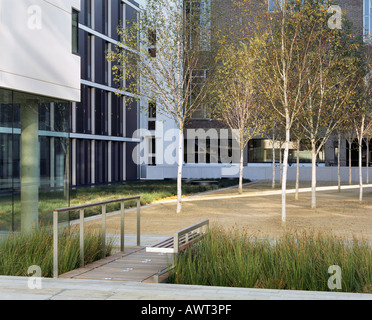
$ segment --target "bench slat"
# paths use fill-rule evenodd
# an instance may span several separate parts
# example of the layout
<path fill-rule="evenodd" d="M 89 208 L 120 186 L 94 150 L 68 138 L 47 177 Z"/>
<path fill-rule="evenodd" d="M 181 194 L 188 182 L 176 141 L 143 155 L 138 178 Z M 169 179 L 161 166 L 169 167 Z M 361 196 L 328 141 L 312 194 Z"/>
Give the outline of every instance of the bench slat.
<path fill-rule="evenodd" d="M 171 244 L 173 245 L 174 240 L 173 238 L 169 238 L 165 240 L 152 246 L 153 247 L 165 247 L 170 245 Z"/>
<path fill-rule="evenodd" d="M 192 227 L 196 228 L 193 230 L 195 230 L 202 224 L 206 222 L 204 221 L 196 225 L 189 227 L 178 232 L 178 234 L 181 234 L 178 240 L 178 252 L 183 250 L 189 247 L 196 242 L 202 238 L 206 234 L 194 231 L 193 231 Z M 174 242 L 174 237 L 171 237 L 158 243 L 150 247 L 146 247 L 146 252 L 171 253 L 176 253 Z"/>

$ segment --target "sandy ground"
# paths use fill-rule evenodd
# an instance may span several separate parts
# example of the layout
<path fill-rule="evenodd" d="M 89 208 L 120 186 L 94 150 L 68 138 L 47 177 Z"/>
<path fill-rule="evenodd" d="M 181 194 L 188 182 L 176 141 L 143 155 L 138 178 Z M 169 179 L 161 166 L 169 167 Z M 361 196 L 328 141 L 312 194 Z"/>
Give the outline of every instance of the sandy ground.
<path fill-rule="evenodd" d="M 358 200 L 359 189 L 345 189 L 340 192 L 334 191 L 317 191 L 317 209 L 311 209 L 311 192 L 300 192 L 298 201 L 296 201 L 293 193 L 287 195 L 287 219 L 286 228 L 282 228 L 281 217 L 281 194 L 264 194 L 273 192 L 270 182 L 259 182 L 252 184 L 246 185 L 242 196 L 238 195 L 237 188 L 233 188 L 197 196 L 185 198 L 183 205 L 183 212 L 177 216 L 175 202 L 152 205 L 141 209 L 141 233 L 145 235 L 171 235 L 176 231 L 206 219 L 210 220 L 211 225 L 231 229 L 244 229 L 249 235 L 262 238 L 278 238 L 288 231 L 304 232 L 302 231 L 325 232 L 350 240 L 355 239 L 372 241 L 372 186 L 364 188 L 364 200 L 361 205 Z M 125 229 L 126 234 L 136 234 L 136 211 L 126 212 Z M 114 216 L 107 219 L 107 232 L 113 234 L 118 234 L 120 230 L 120 216 Z M 100 228 L 100 221 L 88 223 L 90 227 Z M 289 182 L 288 189 L 294 189 L 293 184 Z M 300 188 L 311 186 L 303 183 Z M 328 183 L 323 183 L 319 186 L 331 185 Z"/>

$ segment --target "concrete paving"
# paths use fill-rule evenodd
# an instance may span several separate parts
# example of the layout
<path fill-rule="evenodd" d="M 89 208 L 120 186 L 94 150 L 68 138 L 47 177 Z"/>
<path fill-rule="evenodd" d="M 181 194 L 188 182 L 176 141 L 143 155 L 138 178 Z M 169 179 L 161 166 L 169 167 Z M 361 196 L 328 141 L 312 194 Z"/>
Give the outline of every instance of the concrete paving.
<path fill-rule="evenodd" d="M 41 279 L 41 289 L 30 289 L 29 286 L 37 283 L 30 278 L 20 277 L 0 277 L 0 300 L 372 300 L 372 294 L 356 294 L 329 292 L 290 291 L 278 290 L 271 290 L 236 288 L 214 287 L 162 284 L 136 283 L 131 283 L 116 281 L 107 281 L 64 279 Z"/>

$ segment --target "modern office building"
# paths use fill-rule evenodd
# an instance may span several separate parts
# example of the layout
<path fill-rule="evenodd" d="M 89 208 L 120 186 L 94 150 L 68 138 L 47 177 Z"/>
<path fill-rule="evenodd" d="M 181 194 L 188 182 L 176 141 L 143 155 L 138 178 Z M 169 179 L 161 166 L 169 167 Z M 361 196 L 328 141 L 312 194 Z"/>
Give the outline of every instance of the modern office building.
<path fill-rule="evenodd" d="M 0 0 L 0 37 L 3 50 L 0 51 L 0 231 L 21 230 L 29 231 L 37 222 L 49 221 L 52 210 L 69 204 L 69 188 L 76 187 L 120 183 L 131 180 L 176 178 L 177 174 L 177 159 L 178 131 L 176 123 L 159 112 L 156 103 L 144 100 L 134 101 L 130 92 L 118 92 L 111 73 L 112 65 L 106 60 L 106 52 L 113 49 L 119 41 L 116 29 L 119 24 L 127 25 L 136 20 L 140 5 L 145 5 L 147 1 L 119 0 L 32 0 Z M 222 124 L 209 119 L 206 110 L 200 109 L 192 116 L 187 129 L 201 130 L 206 142 L 200 149 L 198 139 L 192 155 L 185 153 L 184 178 L 217 178 L 237 176 L 239 156 L 230 134 Z M 245 154 L 245 177 L 253 179 L 269 178 L 271 174 L 271 147 L 269 141 L 259 137 L 250 142 Z M 372 0 L 339 0 L 342 9 L 354 24 L 356 32 L 372 33 Z M 337 161 L 338 146 L 335 140 L 330 140 L 319 159 L 318 166 L 330 166 Z M 228 13 L 232 10 L 232 0 L 214 0 L 219 10 Z M 345 140 L 341 142 L 342 166 L 348 163 L 348 147 Z M 202 11 L 210 5 L 208 0 L 193 3 L 195 9 Z M 217 159 L 226 149 L 231 163 L 222 163 Z M 309 152 L 304 149 L 301 153 L 303 167 L 309 162 Z M 139 128 L 146 129 L 140 138 L 134 137 L 134 133 Z M 208 136 L 210 129 L 218 129 L 218 136 Z M 144 150 L 136 148 L 141 140 L 145 144 Z M 171 149 L 171 163 L 164 155 Z M 216 140 L 218 148 L 216 152 L 211 146 Z M 352 158 L 357 158 L 357 151 L 352 150 Z M 140 163 L 140 157 L 147 159 L 145 163 Z M 290 169 L 289 178 L 294 176 Z M 294 156 L 294 145 L 291 152 Z M 148 111 L 142 112 L 141 107 Z"/>
<path fill-rule="evenodd" d="M 230 134 L 226 133 L 226 129 L 224 125 L 210 118 L 206 109 L 202 108 L 194 113 L 188 124 L 186 129 L 195 130 L 191 134 L 199 134 L 191 157 L 186 145 L 190 142 L 185 140 L 185 151 L 183 177 L 192 179 L 233 177 L 237 177 L 240 156 L 238 148 L 234 144 Z M 151 112 L 142 118 L 141 126 L 148 129 L 146 140 L 147 144 L 144 148 L 149 160 L 141 165 L 141 179 L 158 179 L 177 178 L 177 163 L 167 163 L 164 159 L 164 154 L 170 144 L 178 145 L 176 141 L 170 141 L 163 138 L 172 130 L 177 133 L 176 124 L 159 113 Z M 244 163 L 246 167 L 244 171 L 244 177 L 252 179 L 271 179 L 272 171 L 272 143 L 269 138 L 257 137 L 249 142 L 245 152 Z M 338 4 L 341 8 L 343 13 L 353 24 L 355 34 L 370 34 L 372 29 L 372 0 L 338 0 Z M 349 162 L 349 146 L 344 138 L 338 147 L 337 137 L 332 137 L 319 155 L 317 163 L 318 167 L 332 167 L 337 165 L 337 158 L 340 153 L 341 166 L 347 166 Z M 219 24 L 225 19 L 230 23 L 231 19 L 239 19 L 239 12 L 234 9 L 233 1 L 221 0 L 213 0 L 213 10 L 223 14 L 219 19 Z M 300 151 L 300 163 L 303 168 L 304 179 L 311 179 L 311 153 L 304 144 Z M 351 160 L 352 166 L 358 166 L 358 151 L 357 144 L 353 143 L 351 149 Z M 296 161 L 296 143 L 290 144 L 289 163 L 293 167 Z M 193 2 L 193 6 L 200 12 L 211 4 L 209 0 Z M 320 173 L 320 178 L 333 179 L 337 176 L 336 168 L 328 168 L 327 174 Z M 258 14 L 262 7 L 261 1 L 253 2 L 250 8 L 252 15 Z M 231 159 L 231 163 L 220 163 L 221 154 L 227 149 Z M 280 156 L 280 142 L 276 141 L 276 160 L 279 164 Z M 269 0 L 267 10 L 273 10 L 275 0 Z M 289 179 L 295 179 L 295 170 L 289 169 Z M 366 146 L 363 150 L 363 165 L 366 166 Z M 357 174 L 353 174 L 353 179 L 357 179 Z M 277 178 L 279 178 L 279 170 L 277 170 Z M 218 148 L 211 148 L 212 144 Z M 185 136 L 187 140 L 187 130 Z M 204 139 L 204 144 L 200 143 Z"/>
<path fill-rule="evenodd" d="M 128 92 L 118 92 L 112 76 L 112 65 L 106 59 L 107 52 L 114 49 L 118 42 L 117 26 L 130 24 L 138 18 L 139 3 L 131 0 L 114 0 L 24 1 L 0 0 L 0 37 L 2 45 L 0 56 L 0 231 L 29 229 L 38 222 L 46 223 L 50 221 L 53 208 L 69 206 L 69 189 L 73 187 L 118 183 L 139 178 L 139 172 L 133 153 L 138 142 L 133 136 L 139 125 L 140 114 L 139 109 L 140 103 L 127 97 L 133 96 Z"/>
<path fill-rule="evenodd" d="M 0 60 L 0 231 L 21 230 L 28 233 L 51 212 L 42 212 L 48 198 L 59 206 L 68 204 L 69 130 L 70 117 L 69 110 L 71 102 L 80 102 L 80 66 L 81 58 L 74 54 L 74 39 L 73 18 L 75 10 L 80 10 L 80 0 L 50 1 L 37 0 L 31 1 L 0 0 L 0 37 L 1 41 Z"/>
<path fill-rule="evenodd" d="M 117 86 L 113 80 L 111 63 L 107 62 L 106 55 L 108 51 L 113 50 L 119 39 L 117 29 L 119 25 L 127 25 L 136 20 L 139 7 L 137 2 L 130 0 L 81 0 L 81 9 L 77 16 L 78 36 L 76 53 L 81 57 L 81 102 L 72 104 L 71 117 L 71 186 L 81 186 L 114 183 L 138 179 L 138 169 L 132 158 L 133 151 L 139 141 L 133 138 L 133 133 L 138 129 L 140 116 L 139 107 L 139 102 L 126 99 L 131 95 L 128 91 L 117 95 Z"/>

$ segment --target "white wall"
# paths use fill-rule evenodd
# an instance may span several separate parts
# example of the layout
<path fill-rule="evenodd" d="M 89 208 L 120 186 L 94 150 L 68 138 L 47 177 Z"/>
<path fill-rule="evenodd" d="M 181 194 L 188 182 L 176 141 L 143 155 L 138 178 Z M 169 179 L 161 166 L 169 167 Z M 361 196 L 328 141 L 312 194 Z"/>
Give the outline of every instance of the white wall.
<path fill-rule="evenodd" d="M 200 165 L 196 164 L 194 165 L 185 165 L 183 169 L 183 179 L 214 179 L 239 177 L 239 165 Z M 173 179 L 177 178 L 177 166 L 164 165 L 163 166 L 149 167 L 144 168 L 142 177 L 150 180 Z M 252 180 L 272 180 L 272 167 L 249 164 L 248 167 L 244 167 L 244 178 Z M 332 181 L 337 182 L 337 167 L 317 167 L 317 181 Z M 300 181 L 311 181 L 311 166 L 300 167 Z M 342 183 L 349 183 L 349 167 L 341 167 L 341 179 Z M 296 167 L 288 167 L 288 181 L 295 181 L 296 177 Z M 358 167 L 352 167 L 352 183 L 359 183 L 359 171 Z M 279 181 L 280 177 L 280 172 L 279 167 L 276 167 L 276 180 Z M 363 172 L 364 184 L 366 181 L 366 168 L 363 168 Z M 372 168 L 369 168 L 369 172 L 370 182 L 372 182 Z"/>
<path fill-rule="evenodd" d="M 272 180 L 272 167 L 261 167 L 250 165 L 244 169 L 244 177 L 253 180 Z M 332 167 L 317 167 L 317 181 L 332 181 L 337 182 L 338 179 L 337 166 Z M 306 166 L 304 167 L 300 167 L 300 181 L 311 181 L 311 166 Z M 349 167 L 341 167 L 340 171 L 341 175 L 341 180 L 344 184 L 349 182 Z M 359 167 L 352 167 L 352 183 L 359 183 Z M 295 181 L 296 177 L 296 167 L 288 167 L 288 181 Z M 276 167 L 276 179 L 279 181 L 280 173 L 279 167 Z M 366 181 L 366 172 L 367 168 L 363 168 L 362 171 L 364 182 Z M 370 182 L 372 182 L 372 168 L 369 168 L 369 172 Z"/>
<path fill-rule="evenodd" d="M 72 53 L 72 7 L 78 10 L 80 9 L 80 0 L 0 0 L 0 87 L 52 97 L 72 101 L 80 101 L 80 57 Z"/>

